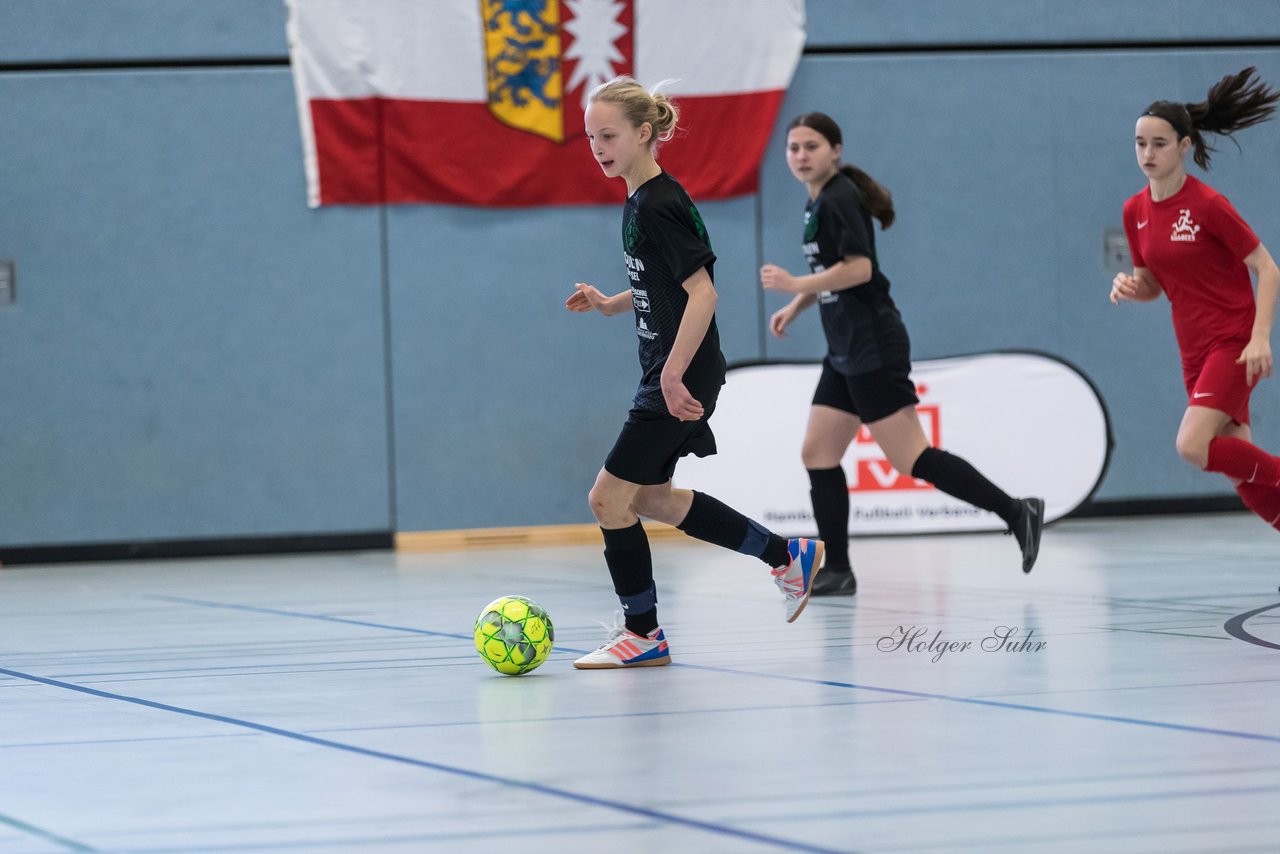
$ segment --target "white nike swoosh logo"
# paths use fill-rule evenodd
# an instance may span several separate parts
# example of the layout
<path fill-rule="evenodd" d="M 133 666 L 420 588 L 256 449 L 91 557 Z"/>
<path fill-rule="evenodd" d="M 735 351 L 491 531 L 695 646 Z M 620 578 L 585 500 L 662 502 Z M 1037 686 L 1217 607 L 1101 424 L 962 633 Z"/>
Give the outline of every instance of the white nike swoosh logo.
<path fill-rule="evenodd" d="M 1194 393 L 1193 398 L 1197 399 L 1210 396 L 1213 396 L 1213 393 Z"/>
<path fill-rule="evenodd" d="M 1145 228 L 1148 223 L 1148 221 L 1137 222 L 1137 227 L 1139 230 Z"/>

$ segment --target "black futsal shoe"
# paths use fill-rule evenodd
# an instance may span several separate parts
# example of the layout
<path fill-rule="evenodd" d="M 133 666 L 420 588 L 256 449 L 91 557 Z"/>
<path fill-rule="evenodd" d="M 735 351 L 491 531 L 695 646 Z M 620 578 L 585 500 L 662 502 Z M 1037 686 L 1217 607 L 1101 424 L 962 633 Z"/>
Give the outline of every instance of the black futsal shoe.
<path fill-rule="evenodd" d="M 1010 531 L 1016 538 L 1022 553 L 1022 571 L 1029 574 L 1037 559 L 1044 519 L 1045 501 L 1041 498 L 1023 498 L 1018 502 L 1023 506 L 1018 519 Z"/>
<path fill-rule="evenodd" d="M 856 593 L 857 586 L 854 574 L 850 568 L 825 566 L 814 581 L 810 596 L 850 596 Z"/>

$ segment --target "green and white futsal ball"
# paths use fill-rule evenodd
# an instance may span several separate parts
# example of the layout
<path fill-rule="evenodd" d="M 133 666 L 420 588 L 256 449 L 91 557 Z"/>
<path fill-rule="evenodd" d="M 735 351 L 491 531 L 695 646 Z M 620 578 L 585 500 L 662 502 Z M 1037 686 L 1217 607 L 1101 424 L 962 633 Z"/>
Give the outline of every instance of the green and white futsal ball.
<path fill-rule="evenodd" d="M 481 657 L 498 672 L 508 675 L 520 675 L 534 670 L 548 658 L 554 644 L 554 631 L 551 619 L 545 610 L 535 602 L 522 596 L 505 596 L 492 601 L 482 610 L 475 623 L 474 632 L 475 646 Z"/>

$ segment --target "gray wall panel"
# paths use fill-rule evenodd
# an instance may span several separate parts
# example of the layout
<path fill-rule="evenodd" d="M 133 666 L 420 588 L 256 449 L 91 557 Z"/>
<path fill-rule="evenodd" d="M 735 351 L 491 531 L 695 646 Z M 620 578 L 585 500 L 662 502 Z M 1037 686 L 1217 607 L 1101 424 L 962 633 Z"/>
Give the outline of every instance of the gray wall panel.
<path fill-rule="evenodd" d="M 292 86 L 286 69 L 263 71 L 142 72 L 0 75 L 9 131 L 0 176 L 9 198 L 0 209 L 0 257 L 15 258 L 18 270 L 18 302 L 0 311 L 0 468 L 13 488 L 0 491 L 0 541 L 13 545 L 371 530 L 389 528 L 377 211 L 305 209 Z"/>
<path fill-rule="evenodd" d="M 618 232 L 620 213 L 608 207 L 497 212 L 445 207 L 391 208 L 389 227 L 399 526 L 411 530 L 586 521 L 586 492 L 614 436 L 636 382 L 634 340 L 625 317 L 571 314 L 562 307 L 574 281 L 588 281 L 610 294 L 624 289 Z"/>
<path fill-rule="evenodd" d="M 287 44 L 284 31 L 285 15 L 284 0 L 77 0 L 5 0 L 0 3 L 0 63 L 115 61 L 147 59 L 202 59 L 226 57 L 287 57 Z"/>
<path fill-rule="evenodd" d="M 971 44 L 1022 45 L 1059 43 L 1158 42 L 1273 39 L 1280 36 L 1280 18 L 1274 0 L 1132 0 L 1120 4 L 1111 0 L 1076 0 L 1066 3 L 1049 0 L 844 0 L 806 0 L 810 46 L 938 46 Z"/>

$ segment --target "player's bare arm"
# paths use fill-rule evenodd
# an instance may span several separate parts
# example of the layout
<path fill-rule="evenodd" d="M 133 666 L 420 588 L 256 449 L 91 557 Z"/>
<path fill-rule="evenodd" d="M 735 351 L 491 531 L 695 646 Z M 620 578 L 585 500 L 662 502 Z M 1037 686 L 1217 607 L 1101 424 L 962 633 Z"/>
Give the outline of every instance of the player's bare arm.
<path fill-rule="evenodd" d="M 843 290 L 864 284 L 871 280 L 873 273 L 872 261 L 864 256 L 847 256 L 840 262 L 821 272 L 797 276 L 776 265 L 766 263 L 761 270 L 761 281 L 764 289 L 800 294 L 816 294 Z"/>
<path fill-rule="evenodd" d="M 704 415 L 703 406 L 688 391 L 683 382 L 684 374 L 710 326 L 718 297 L 713 284 L 705 268 L 700 269 L 683 282 L 683 287 L 688 295 L 688 300 L 672 350 L 664 366 L 661 379 L 663 393 L 670 414 L 683 421 L 696 420 Z"/>
<path fill-rule="evenodd" d="M 1247 382 L 1251 384 L 1257 379 L 1269 378 L 1272 374 L 1273 364 L 1270 341 L 1277 299 L 1277 292 L 1280 287 L 1280 270 L 1264 245 L 1260 244 L 1244 260 L 1257 282 L 1255 319 L 1250 340 L 1238 358 L 1236 363 L 1245 365 Z"/>
<path fill-rule="evenodd" d="M 612 316 L 627 310 L 631 305 L 631 290 L 624 291 L 609 298 L 592 285 L 584 283 L 575 283 L 575 291 L 566 301 L 566 309 L 575 312 L 589 312 L 594 310 L 606 316 Z"/>

